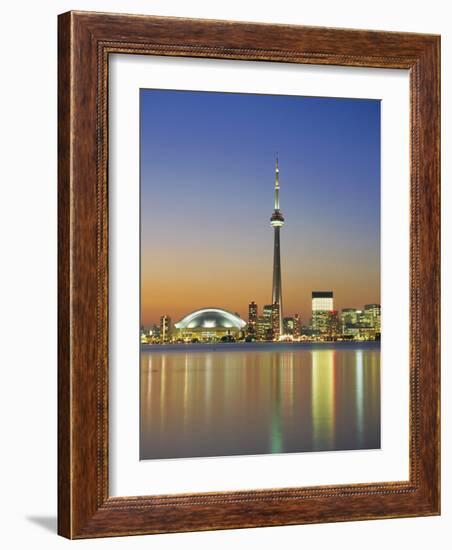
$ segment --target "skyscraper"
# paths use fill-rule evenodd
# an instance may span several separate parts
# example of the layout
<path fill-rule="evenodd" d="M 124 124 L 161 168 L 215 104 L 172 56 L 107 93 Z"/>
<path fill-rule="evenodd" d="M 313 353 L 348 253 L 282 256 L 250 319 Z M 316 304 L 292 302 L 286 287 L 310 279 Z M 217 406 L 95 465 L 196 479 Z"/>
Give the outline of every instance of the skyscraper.
<path fill-rule="evenodd" d="M 366 319 L 367 323 L 373 328 L 380 332 L 381 307 L 380 304 L 366 304 L 364 307 L 364 312 Z"/>
<path fill-rule="evenodd" d="M 268 340 L 274 338 L 273 326 L 274 322 L 274 307 L 271 303 L 267 305 L 264 305 L 263 310 L 263 315 L 261 321 L 260 332 L 263 336 L 263 339 Z"/>
<path fill-rule="evenodd" d="M 312 311 L 333 311 L 333 291 L 312 291 Z"/>
<path fill-rule="evenodd" d="M 257 329 L 258 312 L 258 308 L 257 304 L 253 301 L 249 303 L 248 310 L 248 333 L 252 335 L 256 335 Z"/>
<path fill-rule="evenodd" d="M 272 306 L 271 324 L 272 334 L 274 339 L 278 340 L 280 335 L 283 334 L 283 327 L 281 327 L 281 321 L 280 316 L 281 312 L 280 305 L 275 302 Z"/>
<path fill-rule="evenodd" d="M 283 325 L 281 273 L 280 242 L 280 229 L 284 224 L 284 217 L 280 211 L 279 196 L 279 171 L 278 158 L 276 159 L 274 209 L 271 219 L 271 224 L 274 229 L 274 247 L 273 270 L 272 301 L 273 306 L 277 309 L 278 323 L 274 323 L 277 325 L 279 334 L 274 334 L 274 338 L 277 338 L 282 335 Z"/>
<path fill-rule="evenodd" d="M 312 291 L 312 327 L 315 332 L 320 335 L 328 334 L 332 317 L 331 312 L 333 312 L 333 291 Z"/>
<path fill-rule="evenodd" d="M 342 333 L 347 336 L 356 336 L 359 332 L 357 327 L 358 323 L 358 310 L 355 308 L 342 308 L 341 319 Z"/>
<path fill-rule="evenodd" d="M 293 334 L 295 338 L 299 338 L 301 334 L 301 320 L 299 314 L 295 314 L 294 317 L 294 329 Z"/>
<path fill-rule="evenodd" d="M 169 341 L 171 334 L 171 318 L 167 315 L 163 315 L 160 319 L 160 338 L 162 342 L 166 342 Z"/>
<path fill-rule="evenodd" d="M 338 311 L 334 310 L 328 312 L 327 317 L 327 321 L 326 334 L 328 339 L 333 340 L 337 339 L 339 332 L 339 320 Z"/>

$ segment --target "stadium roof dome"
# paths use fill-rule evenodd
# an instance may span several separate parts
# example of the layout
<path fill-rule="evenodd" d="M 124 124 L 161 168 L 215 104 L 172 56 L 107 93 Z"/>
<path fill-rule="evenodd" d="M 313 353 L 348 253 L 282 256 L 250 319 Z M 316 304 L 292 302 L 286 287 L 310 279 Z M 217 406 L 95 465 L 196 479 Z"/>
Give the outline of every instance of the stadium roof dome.
<path fill-rule="evenodd" d="M 205 308 L 203 309 L 197 310 L 187 315 L 174 325 L 176 329 L 199 329 L 204 328 L 209 329 L 232 329 L 241 330 L 247 323 L 237 315 L 220 308 Z"/>

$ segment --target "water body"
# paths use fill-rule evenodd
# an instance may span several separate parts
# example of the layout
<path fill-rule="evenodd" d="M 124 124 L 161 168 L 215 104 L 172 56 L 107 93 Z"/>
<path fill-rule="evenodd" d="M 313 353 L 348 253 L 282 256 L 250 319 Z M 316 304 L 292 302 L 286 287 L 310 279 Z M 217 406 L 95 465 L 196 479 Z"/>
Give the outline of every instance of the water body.
<path fill-rule="evenodd" d="M 194 345 L 143 346 L 141 352 L 141 402 L 140 459 L 222 456 L 380 448 L 380 343 L 340 343 L 327 344 L 279 344 L 265 343 Z"/>

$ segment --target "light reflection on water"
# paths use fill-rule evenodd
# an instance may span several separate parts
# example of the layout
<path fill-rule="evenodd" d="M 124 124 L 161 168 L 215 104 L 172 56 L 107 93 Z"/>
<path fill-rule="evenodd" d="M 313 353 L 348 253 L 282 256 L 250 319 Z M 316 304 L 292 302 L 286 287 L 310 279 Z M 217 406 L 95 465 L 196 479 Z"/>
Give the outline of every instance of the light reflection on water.
<path fill-rule="evenodd" d="M 373 343 L 340 343 L 336 344 L 237 344 L 186 346 L 172 346 L 143 348 L 141 354 L 141 398 L 140 459 L 241 455 L 328 450 L 373 449 L 380 447 L 380 346 Z"/>

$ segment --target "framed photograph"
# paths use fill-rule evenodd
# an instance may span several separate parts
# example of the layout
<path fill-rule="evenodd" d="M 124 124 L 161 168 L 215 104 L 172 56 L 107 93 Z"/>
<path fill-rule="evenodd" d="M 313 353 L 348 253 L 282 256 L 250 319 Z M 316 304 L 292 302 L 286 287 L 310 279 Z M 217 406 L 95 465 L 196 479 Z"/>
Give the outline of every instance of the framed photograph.
<path fill-rule="evenodd" d="M 432 515 L 440 514 L 439 388 L 440 259 L 439 37 L 430 35 L 81 12 L 59 15 L 59 325 L 58 530 L 67 539 Z"/>

